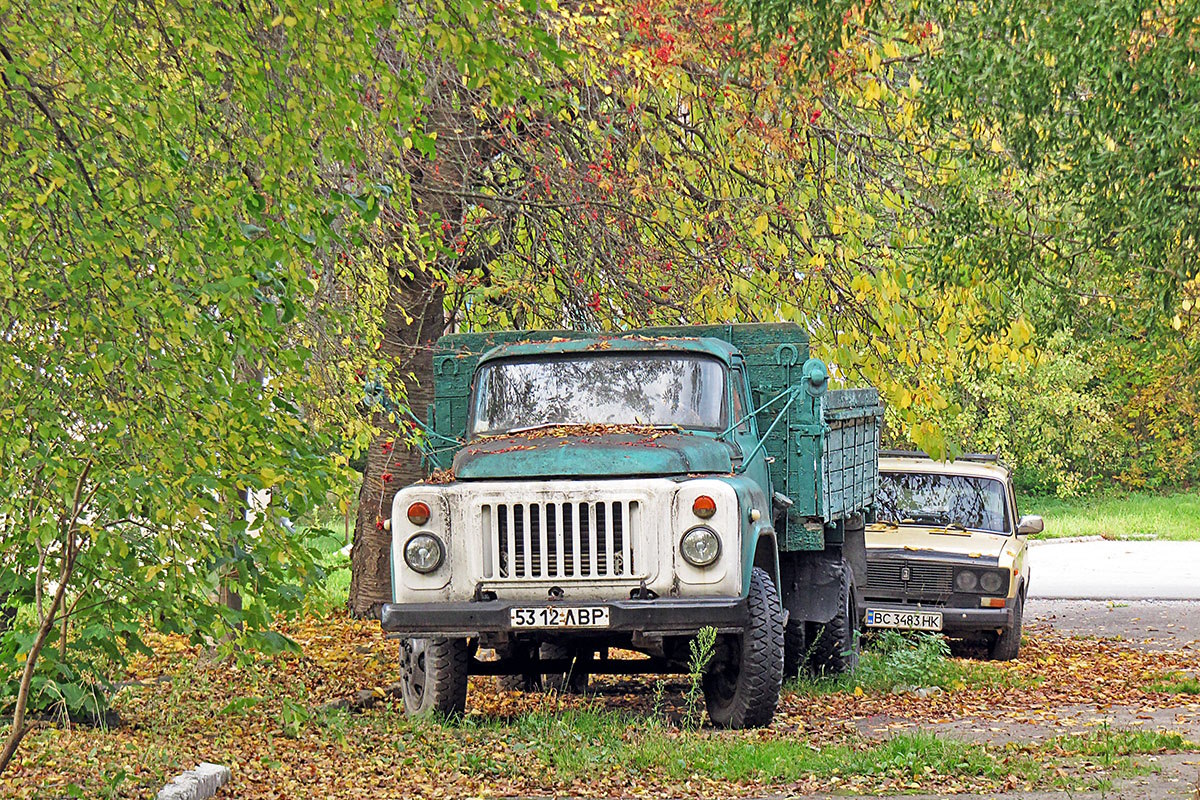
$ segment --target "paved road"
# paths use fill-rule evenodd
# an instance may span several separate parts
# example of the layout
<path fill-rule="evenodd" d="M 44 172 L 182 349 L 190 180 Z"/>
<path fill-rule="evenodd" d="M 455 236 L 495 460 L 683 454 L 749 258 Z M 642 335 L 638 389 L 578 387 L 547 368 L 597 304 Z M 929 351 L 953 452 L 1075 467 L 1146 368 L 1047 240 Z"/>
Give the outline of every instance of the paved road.
<path fill-rule="evenodd" d="M 1031 543 L 1029 559 L 1031 571 L 1030 597 L 1045 599 L 1129 600 L 1133 599 L 1200 600 L 1200 542 L 1136 541 L 1110 541 L 1097 539 L 1080 541 L 1043 540 Z"/>
<path fill-rule="evenodd" d="M 1060 632 L 1072 636 L 1091 636 L 1120 639 L 1136 648 L 1150 650 L 1191 651 L 1196 653 L 1196 662 L 1200 668 L 1200 601 L 1158 600 L 1087 600 L 1031 598 L 1026 608 L 1026 619 L 1050 625 Z"/>

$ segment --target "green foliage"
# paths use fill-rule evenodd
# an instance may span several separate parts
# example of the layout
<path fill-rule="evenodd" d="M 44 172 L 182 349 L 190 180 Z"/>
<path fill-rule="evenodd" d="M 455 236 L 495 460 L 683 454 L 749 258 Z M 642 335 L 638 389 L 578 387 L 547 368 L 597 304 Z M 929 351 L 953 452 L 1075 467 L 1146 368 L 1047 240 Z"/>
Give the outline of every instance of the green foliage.
<path fill-rule="evenodd" d="M 952 390 L 962 411 L 942 422 L 970 452 L 998 453 L 1014 470 L 1014 481 L 1020 491 L 1073 497 L 1099 488 L 1107 475 L 1117 473 L 1125 461 L 1124 444 L 1119 424 L 1121 412 L 1098 378 L 1099 349 L 1076 342 L 1067 330 L 1052 335 L 1041 347 L 1034 363 L 1004 364 L 996 369 L 958 376 Z"/>
<path fill-rule="evenodd" d="M 1012 679 L 988 664 L 951 659 L 949 644 L 941 634 L 917 633 L 883 630 L 866 637 L 857 669 L 853 673 L 815 678 L 802 676 L 791 686 L 795 691 L 805 694 L 911 691 L 935 687 L 942 690 L 955 690 L 969 687 L 1002 686 Z"/>
<path fill-rule="evenodd" d="M 702 700 L 702 680 L 715 652 L 717 637 L 717 630 L 710 626 L 704 626 L 689 643 L 689 657 L 688 668 L 689 686 L 685 696 L 687 724 L 691 727 L 698 727 L 701 720 L 700 704 Z"/>
<path fill-rule="evenodd" d="M 891 86 L 906 77 L 917 112 L 912 135 L 927 146 L 921 159 L 911 159 L 903 215 L 929 209 L 928 219 L 903 261 L 919 291 L 948 299 L 967 288 L 988 299 L 955 321 L 939 320 L 946 353 L 921 352 L 920 369 L 904 363 L 904 346 L 881 337 L 913 394 L 888 390 L 896 433 L 937 456 L 958 449 L 998 448 L 1031 472 L 1020 480 L 1039 490 L 1075 495 L 1111 477 L 1131 486 L 1180 486 L 1200 479 L 1200 405 L 1200 274 L 1197 270 L 1200 170 L 1194 143 L 1200 139 L 1200 75 L 1195 68 L 1196 14 L 1189 4 L 1146 5 L 1127 0 L 1089 0 L 1069 6 L 1013 0 L 815 5 L 784 0 L 733 0 L 728 7 L 753 25 L 757 47 L 787 45 L 801 72 L 841 95 L 840 64 Z M 996 331 L 1007 319 L 1013 325 L 1010 350 L 956 335 L 963 326 Z M 1015 374 L 1050 392 L 1049 398 L 1018 397 L 1006 384 Z M 886 70 L 855 56 L 874 41 L 884 49 Z M 1039 362 L 1028 372 L 1032 332 L 1058 340 L 1038 340 Z M 1027 413 L 1035 421 L 1030 432 L 1013 423 Z M 950 425 L 962 404 L 968 418 Z M 1065 424 L 1049 424 L 1055 407 Z M 1034 439 L 1043 429 L 1055 443 Z M 906 329 L 921 331 L 919 316 Z"/>
<path fill-rule="evenodd" d="M 405 121 L 363 105 L 364 76 L 374 74 L 372 85 L 391 92 L 391 78 L 377 67 L 370 33 L 390 26 L 393 12 L 383 3 L 345 3 L 279 12 L 270 4 L 198 4 L 161 8 L 49 2 L 0 6 L 0 67 L 6 98 L 0 110 L 0 198 L 0 386 L 0 553 L 0 596 L 30 612 L 0 642 L 4 707 L 12 705 L 17 674 L 33 656 L 38 624 L 49 624 L 32 684 L 31 706 L 96 712 L 109 678 L 140 644 L 145 623 L 223 646 L 288 647 L 269 627 L 275 611 L 297 609 L 302 586 L 318 576 L 303 539 L 287 524 L 347 480 L 331 453 L 363 431 L 316 375 L 336 373 L 351 355 L 347 349 L 318 363 L 317 329 L 335 340 L 350 328 L 371 339 L 356 311 L 330 303 L 314 308 L 327 288 L 346 274 L 336 254 L 366 234 L 382 188 L 339 178 L 336 165 L 367 157 L 355 128 Z M 240 610 L 216 602 L 222 588 L 241 596 Z"/>

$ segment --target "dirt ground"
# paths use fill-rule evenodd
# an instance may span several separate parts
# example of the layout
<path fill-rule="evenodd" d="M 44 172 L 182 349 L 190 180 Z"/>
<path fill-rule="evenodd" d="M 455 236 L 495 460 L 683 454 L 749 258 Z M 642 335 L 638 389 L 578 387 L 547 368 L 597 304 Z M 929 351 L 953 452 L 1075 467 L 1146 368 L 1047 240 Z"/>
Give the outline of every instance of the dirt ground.
<path fill-rule="evenodd" d="M 1192 741 L 1200 741 L 1200 696 L 1178 695 L 1160 705 L 1073 704 L 1031 710 L 1025 715 L 980 713 L 934 722 L 910 720 L 900 716 L 880 715 L 855 721 L 861 733 L 868 738 L 885 738 L 899 731 L 920 729 L 971 741 L 995 744 L 1035 742 L 1067 734 L 1085 734 L 1099 728 L 1155 730 L 1178 733 Z M 1192 662 L 1200 673 L 1200 601 L 1106 601 L 1030 599 L 1026 619 L 1036 627 L 1046 625 L 1067 636 L 1100 639 L 1141 650 L 1196 654 Z M 1149 775 L 1118 781 L 1111 791 L 1100 793 L 1039 792 L 964 796 L 963 800 L 994 798 L 1029 798 L 1033 800 L 1060 800 L 1067 797 L 1091 800 L 1164 800 L 1169 799 L 1200 800 L 1200 755 L 1192 753 L 1144 757 L 1152 771 Z M 918 800 L 932 796 L 906 796 Z"/>

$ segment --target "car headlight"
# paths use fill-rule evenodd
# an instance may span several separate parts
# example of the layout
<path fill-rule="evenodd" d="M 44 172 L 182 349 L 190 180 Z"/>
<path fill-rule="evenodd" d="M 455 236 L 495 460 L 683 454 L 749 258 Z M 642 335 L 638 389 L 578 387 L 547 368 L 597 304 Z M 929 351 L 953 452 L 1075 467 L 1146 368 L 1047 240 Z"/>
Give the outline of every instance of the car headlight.
<path fill-rule="evenodd" d="M 984 592 L 992 594 L 996 594 L 1001 593 L 1005 586 L 1004 576 L 998 572 L 987 572 L 980 577 L 980 585 Z"/>
<path fill-rule="evenodd" d="M 716 561 L 720 554 L 721 547 L 719 538 L 715 532 L 709 528 L 701 526 L 690 529 L 684 534 L 680 543 L 680 551 L 686 561 L 690 564 L 697 567 L 704 567 L 710 565 Z"/>
<path fill-rule="evenodd" d="M 409 567 L 418 573 L 427 574 L 432 572 L 442 565 L 445 557 L 445 546 L 439 538 L 431 533 L 425 532 L 420 532 L 411 536 L 404 546 L 404 560 Z"/>
<path fill-rule="evenodd" d="M 979 585 L 979 577 L 975 572 L 964 570 L 958 572 L 955 577 L 955 585 L 960 591 L 967 592 L 975 591 Z"/>

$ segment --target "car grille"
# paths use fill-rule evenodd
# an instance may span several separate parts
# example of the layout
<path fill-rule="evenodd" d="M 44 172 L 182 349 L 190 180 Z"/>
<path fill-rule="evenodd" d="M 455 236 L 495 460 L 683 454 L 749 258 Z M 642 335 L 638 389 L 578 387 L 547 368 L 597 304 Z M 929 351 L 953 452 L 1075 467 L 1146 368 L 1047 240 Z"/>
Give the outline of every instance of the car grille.
<path fill-rule="evenodd" d="M 482 529 L 484 544 L 484 578 L 494 580 L 634 578 L 636 574 L 634 543 L 637 539 L 640 502 L 631 500 L 596 502 L 540 502 L 484 503 L 481 507 Z"/>
<path fill-rule="evenodd" d="M 864 597 L 901 601 L 914 601 L 944 603 L 953 591 L 954 573 L 953 566 L 908 559 L 870 558 L 868 562 L 867 584 L 864 593 Z"/>

